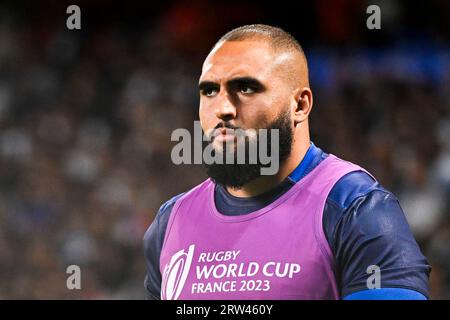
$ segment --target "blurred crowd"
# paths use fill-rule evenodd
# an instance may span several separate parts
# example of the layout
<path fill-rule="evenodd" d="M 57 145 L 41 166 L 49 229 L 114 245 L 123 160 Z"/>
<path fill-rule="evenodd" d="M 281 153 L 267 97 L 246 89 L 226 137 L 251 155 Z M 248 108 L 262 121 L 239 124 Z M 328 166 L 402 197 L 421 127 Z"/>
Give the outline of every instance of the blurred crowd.
<path fill-rule="evenodd" d="M 143 281 L 145 274 L 142 237 L 162 203 L 202 181 L 206 176 L 202 167 L 193 165 L 175 166 L 170 159 L 171 148 L 170 133 L 177 128 L 193 129 L 193 121 L 197 119 L 198 98 L 197 85 L 203 54 L 194 57 L 170 43 L 160 30 L 144 29 L 138 35 L 113 28 L 102 29 L 88 37 L 62 29 L 32 29 L 5 22 L 0 27 L 0 299 L 46 298 L 121 299 L 142 299 L 144 295 Z M 432 265 L 431 290 L 432 298 L 450 298 L 450 101 L 450 48 L 424 48 L 409 46 L 387 50 L 358 49 L 340 52 L 318 47 L 305 48 L 309 59 L 314 105 L 311 117 L 312 141 L 322 149 L 359 164 L 374 174 L 384 186 L 397 195 L 420 246 Z M 80 266 L 82 273 L 82 290 L 68 290 L 66 268 L 73 264 Z"/>

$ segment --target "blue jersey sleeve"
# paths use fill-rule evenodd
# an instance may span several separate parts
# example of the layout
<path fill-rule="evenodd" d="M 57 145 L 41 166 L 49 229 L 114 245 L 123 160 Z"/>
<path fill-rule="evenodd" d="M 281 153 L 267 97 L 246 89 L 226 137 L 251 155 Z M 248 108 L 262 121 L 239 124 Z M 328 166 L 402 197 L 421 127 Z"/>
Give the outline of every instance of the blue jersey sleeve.
<path fill-rule="evenodd" d="M 182 193 L 172 198 L 161 206 L 155 218 L 145 234 L 143 239 L 144 247 L 144 255 L 146 267 L 146 274 L 144 284 L 147 299 L 156 300 L 160 300 L 161 284 L 162 278 L 159 266 L 160 256 L 167 226 L 172 209 L 176 202 L 184 193 Z"/>
<path fill-rule="evenodd" d="M 427 298 L 422 294 L 416 291 L 408 289 L 398 288 L 382 288 L 378 289 L 373 289 L 360 291 L 356 292 L 344 297 L 344 300 L 427 300 Z"/>
<path fill-rule="evenodd" d="M 386 190 L 363 171 L 356 171 L 348 174 L 339 180 L 333 188 L 328 197 L 324 211 L 323 228 L 335 258 L 335 272 L 342 298 L 356 292 L 368 290 L 367 280 L 373 274 L 368 271 L 368 267 L 374 265 L 380 268 L 380 288 L 400 288 L 413 290 L 428 298 L 428 277 L 431 269 L 413 236 L 397 198 L 391 193 Z"/>

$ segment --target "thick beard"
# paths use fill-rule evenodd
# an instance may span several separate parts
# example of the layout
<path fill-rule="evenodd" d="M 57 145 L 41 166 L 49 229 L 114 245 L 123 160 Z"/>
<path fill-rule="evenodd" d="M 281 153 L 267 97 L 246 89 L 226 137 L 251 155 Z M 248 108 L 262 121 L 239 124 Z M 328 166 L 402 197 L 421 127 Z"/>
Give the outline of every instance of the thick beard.
<path fill-rule="evenodd" d="M 249 164 L 248 141 L 246 141 L 246 145 L 245 164 L 238 164 L 236 152 L 234 152 L 234 164 L 225 164 L 225 151 L 223 154 L 224 158 L 223 164 L 214 163 L 212 164 L 205 164 L 207 175 L 217 184 L 230 187 L 234 189 L 239 189 L 246 184 L 261 176 L 261 168 L 269 167 L 270 163 L 265 165 L 261 164 L 259 157 L 256 164 Z M 273 122 L 266 127 L 267 131 L 267 139 L 268 143 L 267 148 L 268 156 L 271 157 L 271 129 L 279 129 L 279 165 L 281 166 L 290 155 L 292 146 L 292 136 L 293 136 L 290 117 L 288 113 L 283 113 Z M 259 141 L 256 142 L 259 148 Z"/>

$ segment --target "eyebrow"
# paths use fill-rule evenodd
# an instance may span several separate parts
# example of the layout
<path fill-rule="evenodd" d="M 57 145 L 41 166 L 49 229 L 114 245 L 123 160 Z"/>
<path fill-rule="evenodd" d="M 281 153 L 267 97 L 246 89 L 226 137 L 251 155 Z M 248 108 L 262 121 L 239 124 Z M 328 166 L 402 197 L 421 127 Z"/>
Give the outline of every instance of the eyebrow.
<path fill-rule="evenodd" d="M 256 91 L 260 92 L 265 90 L 266 89 L 264 85 L 257 79 L 252 77 L 248 77 L 246 76 L 244 77 L 238 77 L 228 80 L 226 84 L 227 87 L 235 88 L 243 85 L 251 87 L 255 89 Z M 216 89 L 220 87 L 221 86 L 217 83 L 213 81 L 201 81 L 199 84 L 199 90 L 202 91 L 209 89 Z"/>
<path fill-rule="evenodd" d="M 217 83 L 212 81 L 201 81 L 198 86 L 199 90 L 200 91 L 204 91 L 209 89 L 218 88 L 221 86 Z"/>

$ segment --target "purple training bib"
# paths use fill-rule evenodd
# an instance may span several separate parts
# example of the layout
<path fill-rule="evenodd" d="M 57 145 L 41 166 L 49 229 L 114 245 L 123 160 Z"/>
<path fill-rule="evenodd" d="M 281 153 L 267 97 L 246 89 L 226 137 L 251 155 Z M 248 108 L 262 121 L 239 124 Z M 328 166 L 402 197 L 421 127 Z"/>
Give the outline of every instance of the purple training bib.
<path fill-rule="evenodd" d="M 214 201 L 214 183 L 209 179 L 191 190 L 179 199 L 174 206 L 168 224 L 160 258 L 160 268 L 162 276 L 161 298 L 169 300 L 180 299 L 318 299 L 339 299 L 339 292 L 334 274 L 333 256 L 323 232 L 322 217 L 327 196 L 336 182 L 347 173 L 365 169 L 330 154 L 327 158 L 284 194 L 268 206 L 249 214 L 238 216 L 226 216 L 217 211 Z"/>

